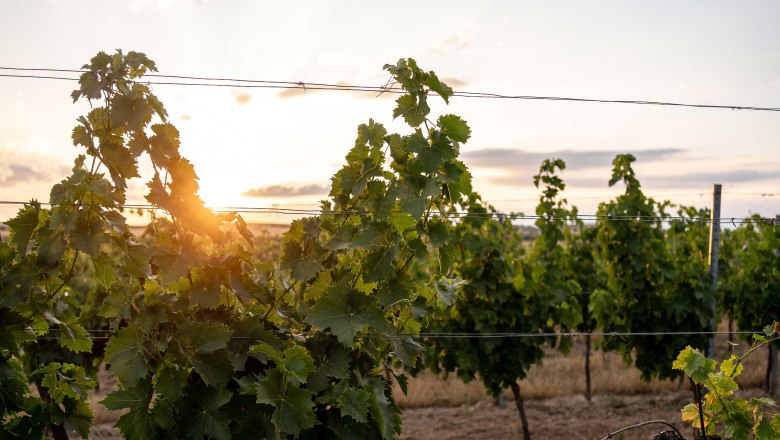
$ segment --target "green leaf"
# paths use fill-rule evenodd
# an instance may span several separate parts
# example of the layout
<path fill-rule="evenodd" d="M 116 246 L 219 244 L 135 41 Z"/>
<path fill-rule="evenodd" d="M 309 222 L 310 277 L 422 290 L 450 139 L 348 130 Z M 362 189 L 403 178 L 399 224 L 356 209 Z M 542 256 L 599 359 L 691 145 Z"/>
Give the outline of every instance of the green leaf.
<path fill-rule="evenodd" d="M 25 204 L 23 208 L 18 212 L 17 216 L 5 222 L 10 229 L 10 242 L 15 245 L 17 250 L 21 254 L 26 254 L 31 237 L 39 226 L 39 215 L 41 210 L 40 205 L 37 201 L 33 200 L 30 204 Z"/>
<path fill-rule="evenodd" d="M 283 358 L 276 364 L 280 369 L 295 378 L 301 383 L 305 383 L 307 376 L 315 371 L 313 360 L 306 349 L 304 347 L 296 345 L 287 349 L 283 353 Z"/>
<path fill-rule="evenodd" d="M 114 426 L 120 429 L 125 438 L 132 439 L 150 439 L 154 438 L 154 424 L 149 411 L 149 406 L 154 395 L 152 387 L 148 380 L 143 380 L 134 385 L 121 390 L 117 390 L 113 392 L 100 402 L 104 406 L 110 410 L 118 410 L 129 409 L 130 411 L 120 417 Z"/>
<path fill-rule="evenodd" d="M 367 387 L 373 388 L 369 405 L 369 411 L 372 416 L 379 427 L 383 439 L 389 440 L 395 438 L 396 434 L 400 434 L 401 428 L 400 411 L 393 401 L 385 395 L 385 388 L 381 379 L 377 378 L 371 378 Z"/>
<path fill-rule="evenodd" d="M 204 389 L 197 389 L 187 395 L 190 403 L 188 410 L 187 424 L 185 429 L 185 433 L 188 438 L 195 440 L 201 440 L 205 438 L 220 440 L 231 438 L 229 425 L 231 420 L 227 415 L 221 412 L 220 408 L 226 405 L 232 399 L 233 395 L 231 392 L 225 389 L 216 389 L 208 387 Z"/>
<path fill-rule="evenodd" d="M 412 127 L 416 127 L 423 123 L 430 110 L 427 104 L 427 101 L 424 94 L 417 97 L 406 94 L 408 95 L 403 95 L 396 100 L 397 105 L 393 112 L 393 117 L 403 116 L 406 123 Z"/>
<path fill-rule="evenodd" d="M 387 134 L 387 131 L 382 124 L 375 123 L 373 119 L 369 119 L 369 124 L 360 124 L 358 127 L 358 136 L 356 141 L 356 145 L 364 145 L 367 143 L 373 147 L 381 147 L 384 143 L 384 138 Z"/>
<path fill-rule="evenodd" d="M 110 287 L 117 278 L 116 267 L 115 263 L 103 255 L 92 259 L 93 266 L 95 271 L 95 279 L 102 288 L 106 290 Z"/>
<path fill-rule="evenodd" d="M 418 157 L 422 165 L 423 171 L 427 173 L 432 173 L 437 170 L 447 161 L 456 157 L 453 147 L 444 136 L 439 135 L 437 140 L 432 145 L 421 148 L 418 154 Z"/>
<path fill-rule="evenodd" d="M 438 247 L 444 244 L 448 241 L 450 237 L 448 224 L 438 219 L 431 219 L 426 226 L 426 230 L 429 239 L 434 247 Z"/>
<path fill-rule="evenodd" d="M 406 232 L 414 228 L 417 223 L 417 221 L 414 217 L 409 214 L 405 212 L 394 211 L 389 214 L 388 220 L 394 227 L 397 232 L 402 233 Z"/>
<path fill-rule="evenodd" d="M 264 379 L 257 383 L 257 403 L 272 405 L 275 409 L 272 416 L 272 421 L 276 428 L 286 434 L 297 435 L 300 431 L 315 426 L 316 418 L 313 409 L 312 392 L 290 384 L 285 384 L 283 376 L 278 370 L 270 370 Z"/>
<path fill-rule="evenodd" d="M 421 346 L 418 342 L 414 340 L 411 336 L 398 334 L 391 341 L 393 345 L 393 354 L 406 365 L 415 365 L 415 362 L 419 355 L 425 351 L 425 348 Z"/>
<path fill-rule="evenodd" d="M 198 354 L 191 358 L 190 361 L 196 371 L 207 385 L 218 388 L 224 386 L 233 376 L 234 372 L 231 355 L 225 351 L 203 354 Z"/>
<path fill-rule="evenodd" d="M 413 219 L 418 220 L 422 217 L 428 205 L 429 201 L 426 197 L 418 196 L 413 196 L 403 200 L 402 205 L 404 211 L 411 215 Z"/>
<path fill-rule="evenodd" d="M 72 316 L 67 316 L 59 318 L 55 317 L 50 311 L 44 312 L 44 318 L 53 325 L 59 326 L 61 330 L 60 335 L 60 344 L 65 347 L 76 353 L 83 352 L 88 352 L 92 350 L 92 342 L 89 338 L 89 334 L 78 322 L 76 318 Z"/>
<path fill-rule="evenodd" d="M 0 363 L 0 401 L 2 404 L 0 410 L 4 414 L 10 414 L 25 410 L 29 391 L 29 384 L 23 372 L 22 366 L 12 358 L 7 361 Z M 1 338 L 3 333 L 0 333 Z"/>
<path fill-rule="evenodd" d="M 267 343 L 263 342 L 252 347 L 250 351 L 254 353 L 264 353 L 274 362 L 279 370 L 292 377 L 300 383 L 305 383 L 308 375 L 315 371 L 314 362 L 305 347 L 297 345 L 288 348 L 281 352 Z"/>
<path fill-rule="evenodd" d="M 699 351 L 688 346 L 680 352 L 677 358 L 673 363 L 672 368 L 682 370 L 685 374 L 693 379 L 697 383 L 703 383 L 707 379 L 708 375 L 714 372 L 716 363 L 715 361 L 707 358 Z"/>
<path fill-rule="evenodd" d="M 169 123 L 164 124 L 154 124 L 150 127 L 155 134 L 149 138 L 150 148 L 149 154 L 152 160 L 159 166 L 167 166 L 170 157 L 179 155 L 179 148 L 180 144 L 179 137 L 179 132 L 176 127 Z"/>
<path fill-rule="evenodd" d="M 148 371 L 148 365 L 144 347 L 145 337 L 136 323 L 131 325 L 119 331 L 118 335 L 110 339 L 106 347 L 105 360 L 109 365 L 112 372 L 117 375 L 125 386 L 130 387 L 136 385 L 141 378 L 145 377 Z"/>
<path fill-rule="evenodd" d="M 454 141 L 464 143 L 468 140 L 471 134 L 471 131 L 466 122 L 456 115 L 441 115 L 438 120 L 438 125 L 444 134 Z"/>
<path fill-rule="evenodd" d="M 63 425 L 66 431 L 70 431 L 74 430 L 80 435 L 85 438 L 88 436 L 93 417 L 93 414 L 90 406 L 87 401 L 70 400 L 66 400 L 62 406 L 53 411 L 52 422 Z"/>
<path fill-rule="evenodd" d="M 437 301 L 445 307 L 448 307 L 454 303 L 457 299 L 460 291 L 466 283 L 465 280 L 458 278 L 452 279 L 443 277 L 434 283 L 434 287 L 436 294 Z"/>
<path fill-rule="evenodd" d="M 395 239 L 387 246 L 370 252 L 366 257 L 364 261 L 364 267 L 366 270 L 364 277 L 365 282 L 376 282 L 391 275 L 395 269 L 394 262 L 395 258 L 399 255 L 400 245 L 399 240 Z"/>
<path fill-rule="evenodd" d="M 171 401 L 176 401 L 182 393 L 186 385 L 186 372 L 176 364 L 166 360 L 158 369 L 155 374 L 153 381 L 155 390 Z"/>
<path fill-rule="evenodd" d="M 302 242 L 292 241 L 284 244 L 284 252 L 281 261 L 281 265 L 282 269 L 291 269 L 294 278 L 301 281 L 306 281 L 314 277 L 323 267 L 321 261 L 321 255 L 318 249 L 313 245 L 309 244 L 305 241 Z"/>
<path fill-rule="evenodd" d="M 87 400 L 87 395 L 96 385 L 95 381 L 86 376 L 84 368 L 71 364 L 62 364 L 54 362 L 49 364 L 33 373 L 33 375 L 44 374 L 40 384 L 47 389 L 51 398 L 61 405 L 66 397 L 76 400 Z"/>
<path fill-rule="evenodd" d="M 323 298 L 315 304 L 305 321 L 315 327 L 322 330 L 330 328 L 344 346 L 351 347 L 358 332 L 368 327 L 372 327 L 380 331 L 386 331 L 387 323 L 383 313 L 373 299 L 344 285 L 336 285 L 327 291 Z"/>
<path fill-rule="evenodd" d="M 350 417 L 360 423 L 367 423 L 368 407 L 369 402 L 372 396 L 370 392 L 363 389 L 348 388 L 343 393 L 338 396 L 337 400 L 342 414 Z"/>

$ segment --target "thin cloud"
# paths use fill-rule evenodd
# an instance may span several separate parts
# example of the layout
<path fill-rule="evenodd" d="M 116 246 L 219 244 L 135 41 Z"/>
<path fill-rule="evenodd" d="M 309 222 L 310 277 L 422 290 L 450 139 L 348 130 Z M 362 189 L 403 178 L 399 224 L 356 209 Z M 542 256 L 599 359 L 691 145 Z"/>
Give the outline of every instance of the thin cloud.
<path fill-rule="evenodd" d="M 67 167 L 57 167 L 53 170 L 44 170 L 29 166 L 20 164 L 11 164 L 4 168 L 0 168 L 0 185 L 7 186 L 13 186 L 26 183 L 39 182 L 48 182 L 58 175 L 63 175 L 67 171 Z"/>
<path fill-rule="evenodd" d="M 8 169 L 4 172 L 0 171 L 0 183 L 7 185 L 15 185 L 21 183 L 38 180 L 40 173 L 29 166 L 12 164 L 8 166 Z"/>
<path fill-rule="evenodd" d="M 776 172 L 764 171 L 757 171 L 753 169 L 740 169 L 738 170 L 703 172 L 697 173 L 661 174 L 652 174 L 638 173 L 637 176 L 643 188 L 664 189 L 697 188 L 704 190 L 709 190 L 715 182 L 728 187 L 732 185 L 776 180 L 780 180 L 780 174 Z M 567 188 L 590 189 L 600 189 L 607 188 L 610 175 L 609 168 L 605 167 L 603 177 L 579 176 L 564 177 Z M 485 178 L 492 183 L 501 185 L 532 188 L 532 175 L 517 173 L 512 175 L 502 174 Z"/>
<path fill-rule="evenodd" d="M 727 187 L 731 185 L 772 180 L 780 181 L 780 172 L 774 171 L 758 171 L 754 169 L 737 169 L 739 170 L 719 171 L 714 171 L 668 175 L 651 175 L 641 181 L 652 187 L 666 188 L 683 187 L 681 186 L 710 188 L 715 183 L 720 183 Z"/>
<path fill-rule="evenodd" d="M 247 104 L 252 99 L 252 95 L 248 93 L 244 92 L 239 92 L 234 90 L 230 92 L 233 94 L 236 101 L 240 106 L 243 105 Z"/>
<path fill-rule="evenodd" d="M 277 93 L 277 97 L 283 99 L 302 97 L 308 95 L 325 91 L 321 89 L 316 89 L 306 88 L 304 83 L 304 86 L 300 87 L 284 89 Z"/>
<path fill-rule="evenodd" d="M 463 158 L 469 167 L 487 168 L 504 171 L 507 173 L 525 175 L 534 175 L 543 160 L 549 158 L 561 158 L 566 162 L 567 170 L 578 170 L 601 167 L 609 167 L 614 157 L 621 152 L 615 151 L 600 150 L 584 151 L 562 150 L 543 153 L 512 149 L 493 148 L 463 153 Z M 686 151 L 678 148 L 664 148 L 660 149 L 632 151 L 640 163 L 662 160 Z"/>
<path fill-rule="evenodd" d="M 456 50 L 464 50 L 470 47 L 474 38 L 474 27 L 469 25 L 465 26 L 456 33 L 445 38 L 437 41 L 425 51 L 432 53 L 441 53 Z"/>
<path fill-rule="evenodd" d="M 462 88 L 468 86 L 469 84 L 467 81 L 452 77 L 445 77 L 441 78 L 442 83 L 443 82 L 454 89 Z"/>
<path fill-rule="evenodd" d="M 284 185 L 275 185 L 247 190 L 240 195 L 248 197 L 255 197 L 278 198 L 317 195 L 323 195 L 329 193 L 329 188 L 323 185 L 311 184 L 297 187 Z"/>

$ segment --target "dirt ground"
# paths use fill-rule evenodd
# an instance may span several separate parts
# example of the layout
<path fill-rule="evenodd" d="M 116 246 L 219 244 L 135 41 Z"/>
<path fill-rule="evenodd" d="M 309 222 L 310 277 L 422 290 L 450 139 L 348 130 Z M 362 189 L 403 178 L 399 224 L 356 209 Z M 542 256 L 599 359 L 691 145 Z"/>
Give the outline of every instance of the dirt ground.
<path fill-rule="evenodd" d="M 595 396 L 590 404 L 581 396 L 560 397 L 526 401 L 525 406 L 530 428 L 531 436 L 534 440 L 562 439 L 569 440 L 599 440 L 622 428 L 647 421 L 662 420 L 673 424 L 686 439 L 694 439 L 690 426 L 683 427 L 680 416 L 680 408 L 691 402 L 692 395 L 690 390 L 681 390 L 657 395 L 635 395 L 629 396 L 605 395 Z M 519 415 L 513 401 L 507 400 L 505 407 L 499 407 L 490 400 L 482 400 L 473 405 L 449 408 L 441 407 L 406 409 L 403 415 L 403 433 L 398 440 L 418 440 L 429 439 L 444 440 L 467 439 L 523 439 Z M 649 440 L 656 433 L 670 429 L 664 425 L 656 424 L 623 432 L 612 437 L 613 439 L 632 440 Z M 767 396 L 762 390 L 752 389 L 737 393 L 742 397 Z"/>
<path fill-rule="evenodd" d="M 652 420 L 665 420 L 674 424 L 685 437 L 690 435 L 691 429 L 684 430 L 680 420 L 679 409 L 690 400 L 690 391 L 680 391 L 658 396 L 643 395 L 633 396 L 618 396 L 612 395 L 596 396 L 590 404 L 581 396 L 562 397 L 526 401 L 525 406 L 532 438 L 536 440 L 552 439 L 583 440 L 598 440 L 610 433 L 626 426 Z M 499 407 L 490 400 L 483 400 L 473 405 L 450 408 L 433 407 L 405 410 L 403 416 L 403 434 L 398 439 L 409 440 L 436 439 L 441 440 L 468 439 L 522 439 L 522 433 L 519 415 L 513 401 L 507 401 L 504 407 Z M 655 433 L 668 429 L 660 424 L 626 432 L 622 438 L 619 433 L 614 439 L 649 439 Z"/>

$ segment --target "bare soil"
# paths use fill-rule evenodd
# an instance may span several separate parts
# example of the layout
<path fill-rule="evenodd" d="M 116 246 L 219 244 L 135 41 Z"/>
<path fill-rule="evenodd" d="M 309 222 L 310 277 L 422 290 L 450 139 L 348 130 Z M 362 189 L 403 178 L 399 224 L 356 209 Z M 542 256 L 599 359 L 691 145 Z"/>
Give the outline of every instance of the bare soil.
<path fill-rule="evenodd" d="M 560 439 L 573 440 L 599 440 L 624 427 L 654 420 L 662 420 L 674 425 L 686 439 L 694 439 L 690 426 L 683 426 L 680 415 L 680 409 L 693 400 L 691 390 L 683 389 L 656 395 L 598 395 L 589 403 L 581 396 L 558 397 L 535 400 L 526 400 L 525 404 L 531 435 L 534 440 Z M 523 439 L 519 416 L 514 401 L 508 399 L 503 407 L 497 406 L 493 400 L 486 399 L 469 406 L 404 409 L 403 420 L 403 433 L 398 440 L 418 440 L 429 439 L 444 440 L 467 439 Z M 666 425 L 654 424 L 623 432 L 612 437 L 613 439 L 634 440 L 650 440 L 654 434 L 669 430 Z M 760 388 L 737 392 L 741 398 L 767 396 Z"/>
<path fill-rule="evenodd" d="M 676 426 L 684 436 L 692 438 L 690 429 L 684 430 L 680 418 L 680 408 L 690 401 L 690 391 L 683 390 L 658 396 L 645 395 L 629 396 L 604 395 L 595 397 L 590 404 L 581 396 L 560 397 L 526 401 L 525 406 L 532 438 L 536 439 L 600 440 L 610 433 L 626 426 L 652 420 L 665 420 Z M 409 440 L 436 439 L 441 440 L 468 439 L 522 439 L 522 433 L 519 416 L 513 401 L 507 400 L 503 407 L 499 407 L 491 400 L 483 400 L 473 405 L 450 408 L 441 407 L 406 409 L 403 415 L 403 433 L 398 439 Z M 615 438 L 648 440 L 653 434 L 669 429 L 662 425 L 653 425 L 619 434 Z"/>

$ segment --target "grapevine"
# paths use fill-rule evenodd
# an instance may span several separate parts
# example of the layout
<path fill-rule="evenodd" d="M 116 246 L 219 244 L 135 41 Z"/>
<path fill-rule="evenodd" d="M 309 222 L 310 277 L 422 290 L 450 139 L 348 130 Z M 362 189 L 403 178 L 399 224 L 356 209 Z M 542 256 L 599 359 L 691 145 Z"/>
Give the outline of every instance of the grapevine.
<path fill-rule="evenodd" d="M 414 362 L 422 348 L 414 339 L 420 328 L 419 312 L 450 303 L 461 282 L 447 277 L 449 224 L 438 217 L 471 189 L 469 172 L 457 158 L 460 146 L 471 136 L 467 124 L 454 114 L 431 119 L 428 98 L 435 94 L 447 102 L 453 90 L 408 58 L 384 68 L 404 90 L 392 114 L 410 125 L 411 134 L 388 133 L 384 126 L 371 120 L 359 126 L 345 165 L 334 175 L 329 199 L 322 202 L 321 215 L 294 221 L 281 240 L 278 260 L 259 260 L 253 256 L 252 237 L 243 219 L 235 213 L 213 214 L 198 196 L 198 177 L 192 164 L 180 154 L 179 132 L 167 119 L 165 107 L 141 80 L 156 65 L 142 53 L 118 51 L 112 55 L 100 52 L 86 66 L 72 99 L 87 99 L 92 109 L 73 130 L 73 143 L 87 151 L 75 160 L 73 173 L 52 189 L 50 210 L 32 200 L 10 221 L 11 243 L 0 243 L 0 339 L 3 430 L 16 437 L 40 438 L 47 430 L 60 439 L 73 429 L 86 438 L 92 417 L 85 395 L 95 385 L 86 370 L 72 362 L 27 359 L 46 338 L 55 337 L 63 349 L 106 362 L 121 385 L 101 402 L 106 408 L 125 411 L 116 424 L 126 438 L 391 438 L 400 432 L 400 412 L 391 395 L 391 383 L 383 372 L 396 373 L 392 367 Z M 149 235 L 131 236 L 122 209 L 129 180 L 140 178 L 139 161 L 148 160 L 154 172 L 148 183 L 147 201 L 167 214 L 153 222 Z M 425 283 L 413 282 L 406 271 L 409 261 L 428 254 L 441 255 L 440 264 Z M 85 323 L 111 336 L 103 350 L 91 341 Z M 34 397 L 25 390 L 31 380 L 41 384 L 43 398 Z M 96 281 L 84 289 L 85 277 Z"/>

